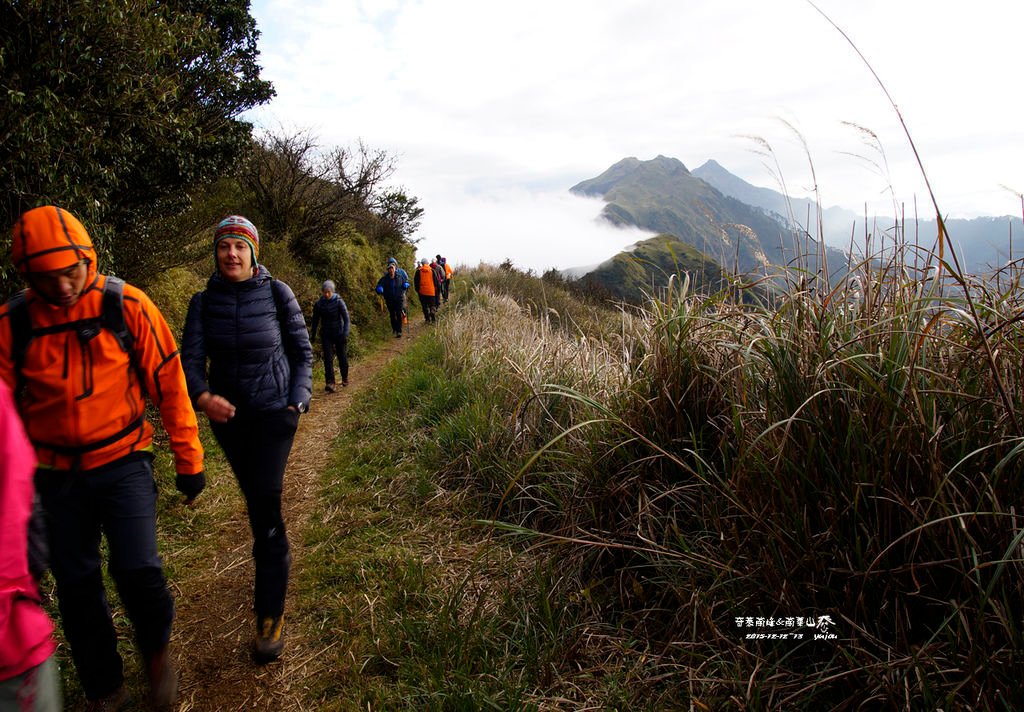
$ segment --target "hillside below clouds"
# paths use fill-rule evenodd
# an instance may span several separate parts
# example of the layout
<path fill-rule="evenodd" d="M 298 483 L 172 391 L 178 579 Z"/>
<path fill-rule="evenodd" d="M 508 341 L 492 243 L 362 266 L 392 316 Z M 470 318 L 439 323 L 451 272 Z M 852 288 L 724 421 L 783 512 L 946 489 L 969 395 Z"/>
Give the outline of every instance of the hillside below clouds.
<path fill-rule="evenodd" d="M 891 248 L 895 238 L 930 249 L 936 243 L 936 220 L 905 218 L 898 227 L 893 217 L 861 217 L 837 206 L 821 211 L 826 240 L 823 246 L 816 238 L 817 207 L 812 200 L 787 198 L 783 193 L 747 183 L 711 159 L 691 173 L 678 159 L 660 156 L 646 162 L 633 157 L 620 160 L 597 177 L 580 182 L 569 190 L 574 194 L 602 198 L 605 202 L 601 217 L 614 225 L 638 227 L 658 234 L 592 269 L 574 271 L 588 274 L 588 281 L 602 285 L 608 293 L 636 300 L 666 282 L 671 271 L 689 271 L 696 281 L 706 280 L 709 290 L 721 283 L 718 267 L 730 274 L 762 275 L 783 266 L 798 265 L 810 273 L 817 272 L 821 253 L 826 254 L 832 283 L 844 276 L 851 247 L 856 261 L 865 253 L 864 234 L 872 235 L 871 253 L 876 258 L 882 246 Z M 1019 216 L 948 219 L 944 221 L 965 272 L 982 276 L 1022 255 L 1024 224 Z M 1012 255 L 1010 248 L 1015 241 L 1018 246 Z M 626 262 L 637 263 L 626 270 Z M 626 276 L 628 284 L 617 283 Z"/>
<path fill-rule="evenodd" d="M 635 226 L 658 233 L 658 237 L 642 242 L 626 254 L 634 254 L 640 262 L 640 248 L 655 241 L 662 248 L 666 247 L 665 236 L 671 236 L 693 249 L 676 249 L 677 254 L 699 254 L 731 273 L 758 275 L 776 271 L 775 266 L 793 264 L 800 253 L 803 266 L 811 272 L 817 271 L 819 249 L 816 244 L 803 240 L 776 215 L 727 195 L 693 174 L 677 159 L 659 156 L 645 162 L 632 157 L 623 159 L 595 178 L 580 182 L 569 190 L 574 194 L 601 197 L 605 202 L 601 217 L 613 224 Z M 589 274 L 608 284 L 610 292 L 620 292 L 611 283 L 614 278 L 607 262 Z M 828 256 L 830 270 L 837 273 L 844 271 L 846 260 L 841 251 L 832 250 Z M 657 265 L 650 264 L 646 266 L 649 287 L 668 278 Z"/>
<path fill-rule="evenodd" d="M 612 224 L 639 227 L 656 233 L 673 235 L 723 265 L 733 266 L 735 262 L 741 272 L 762 272 L 770 263 L 778 261 L 779 236 L 782 230 L 778 222 L 721 193 L 703 181 L 693 176 L 678 159 L 660 156 L 648 162 L 628 157 L 613 165 L 598 177 L 578 183 L 569 190 L 575 194 L 603 198 L 606 203 L 601 215 Z M 775 248 L 764 248 L 769 235 L 774 238 Z M 745 225 L 753 231 L 738 229 L 736 225 Z M 762 233 L 766 240 L 758 239 Z"/>

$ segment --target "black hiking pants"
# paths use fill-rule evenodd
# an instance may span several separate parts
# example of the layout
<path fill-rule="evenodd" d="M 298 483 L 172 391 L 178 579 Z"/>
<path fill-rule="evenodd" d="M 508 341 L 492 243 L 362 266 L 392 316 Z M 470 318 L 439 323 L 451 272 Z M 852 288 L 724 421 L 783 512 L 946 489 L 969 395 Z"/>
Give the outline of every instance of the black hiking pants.
<path fill-rule="evenodd" d="M 342 381 L 348 382 L 349 366 L 347 354 L 347 338 L 340 335 L 334 337 L 323 333 L 322 340 L 322 346 L 325 371 L 325 385 L 335 385 L 334 360 L 336 353 Z"/>
<path fill-rule="evenodd" d="M 389 315 L 392 331 L 396 334 L 401 334 L 403 330 L 403 325 L 404 307 L 402 298 L 385 299 Z"/>
<path fill-rule="evenodd" d="M 35 481 L 45 514 L 51 569 L 55 579 L 62 625 L 87 699 L 96 699 L 114 692 L 123 682 L 123 662 L 117 651 L 117 638 L 102 579 L 100 546 L 101 532 L 106 536 L 109 552 L 109 570 L 127 614 L 134 627 L 138 649 L 146 660 L 169 642 L 175 608 L 162 571 L 162 563 L 157 552 L 156 527 L 156 491 L 150 453 L 137 453 L 89 471 L 37 470 Z"/>
<path fill-rule="evenodd" d="M 429 323 L 436 321 L 436 312 L 437 308 L 436 303 L 436 297 L 432 295 L 424 295 L 420 294 L 420 299 L 425 321 Z"/>
<path fill-rule="evenodd" d="M 252 552 L 255 566 L 254 606 L 257 617 L 277 617 L 283 614 L 291 559 L 281 508 L 284 473 L 298 423 L 299 414 L 290 409 L 237 415 L 226 423 L 211 422 L 211 427 L 231 466 L 245 499 L 253 538 Z"/>

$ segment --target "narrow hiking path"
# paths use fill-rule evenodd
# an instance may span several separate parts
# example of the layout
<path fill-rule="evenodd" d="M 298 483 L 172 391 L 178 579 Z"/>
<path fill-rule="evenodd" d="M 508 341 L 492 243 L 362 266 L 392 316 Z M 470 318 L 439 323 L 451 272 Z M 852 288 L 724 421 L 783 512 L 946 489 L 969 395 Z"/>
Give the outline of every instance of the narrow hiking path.
<path fill-rule="evenodd" d="M 302 634 L 305 622 L 295 616 L 294 586 L 290 587 L 285 615 L 285 653 L 281 660 L 263 667 L 252 662 L 249 649 L 255 631 L 252 607 L 252 580 L 251 536 L 243 500 L 228 468 L 217 474 L 221 481 L 210 487 L 210 507 L 226 514 L 215 517 L 196 534 L 201 550 L 210 552 L 210 559 L 189 563 L 173 581 L 177 612 L 172 644 L 180 671 L 180 710 L 303 710 L 303 683 L 319 670 L 322 651 L 309 645 Z M 314 397 L 310 413 L 302 417 L 285 474 L 284 513 L 291 548 L 293 577 L 303 569 L 305 532 L 317 505 L 321 474 L 332 458 L 331 446 L 341 428 L 354 396 L 370 385 L 375 375 L 410 344 L 425 326 L 417 319 L 411 318 L 402 339 L 392 339 L 350 366 L 350 385 L 331 394 L 323 393 L 323 382 L 314 382 Z M 184 550 L 164 554 L 172 564 L 175 556 L 187 557 Z M 339 639 L 330 646 L 346 644 Z"/>

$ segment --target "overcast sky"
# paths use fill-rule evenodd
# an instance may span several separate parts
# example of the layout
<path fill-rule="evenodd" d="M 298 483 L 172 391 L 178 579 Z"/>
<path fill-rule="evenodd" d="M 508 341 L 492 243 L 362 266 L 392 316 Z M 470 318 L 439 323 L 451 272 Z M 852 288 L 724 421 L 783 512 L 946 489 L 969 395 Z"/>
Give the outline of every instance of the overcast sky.
<path fill-rule="evenodd" d="M 603 203 L 569 196 L 568 188 L 630 155 L 646 161 L 660 154 L 680 159 L 691 171 L 711 158 L 750 183 L 778 189 L 776 160 L 791 195 L 805 197 L 813 189 L 812 162 L 822 202 L 863 212 L 865 204 L 891 215 L 894 201 L 929 212 L 927 195 L 895 111 L 854 49 L 807 0 L 254 0 L 251 8 L 261 31 L 261 67 L 278 92 L 271 104 L 245 115 L 259 127 L 309 130 L 327 148 L 363 142 L 396 155 L 399 169 L 391 181 L 419 199 L 426 213 L 419 234 L 421 255 L 444 254 L 458 264 L 511 259 L 520 266 L 539 270 L 597 263 L 645 235 L 604 227 L 596 219 Z M 1020 87 L 1020 33 L 1024 23 L 1024 2 L 1014 0 L 820 0 L 816 5 L 846 32 L 872 64 L 904 116 L 945 216 L 1020 215 L 1024 182 L 1024 101 Z M 879 138 L 884 156 L 847 123 L 869 128 Z M 758 153 L 762 140 L 773 149 L 770 158 Z"/>

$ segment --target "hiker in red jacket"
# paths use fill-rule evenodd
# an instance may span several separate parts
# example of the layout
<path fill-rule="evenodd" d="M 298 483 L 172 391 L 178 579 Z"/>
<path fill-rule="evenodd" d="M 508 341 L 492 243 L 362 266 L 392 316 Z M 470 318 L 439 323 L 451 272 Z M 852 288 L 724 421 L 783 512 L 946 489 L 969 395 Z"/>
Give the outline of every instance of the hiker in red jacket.
<path fill-rule="evenodd" d="M 14 264 L 29 286 L 0 309 L 0 379 L 15 391 L 17 405 L 38 461 L 35 483 L 45 513 L 47 537 L 63 628 L 87 699 L 98 709 L 117 709 L 128 702 L 117 638 L 104 588 L 99 540 L 105 534 L 110 553 L 108 568 L 134 630 L 151 687 L 151 703 L 158 708 L 171 707 L 177 696 L 177 675 L 168 651 L 174 608 L 156 546 L 156 486 L 153 476 L 153 429 L 145 417 L 147 396 L 161 417 L 175 461 L 177 487 L 191 502 L 204 487 L 203 452 L 175 341 L 161 313 L 142 290 L 97 272 L 96 254 L 86 229 L 73 215 L 53 205 L 26 211 L 13 228 L 11 255 Z"/>

